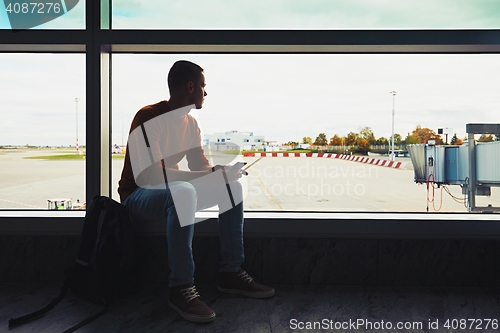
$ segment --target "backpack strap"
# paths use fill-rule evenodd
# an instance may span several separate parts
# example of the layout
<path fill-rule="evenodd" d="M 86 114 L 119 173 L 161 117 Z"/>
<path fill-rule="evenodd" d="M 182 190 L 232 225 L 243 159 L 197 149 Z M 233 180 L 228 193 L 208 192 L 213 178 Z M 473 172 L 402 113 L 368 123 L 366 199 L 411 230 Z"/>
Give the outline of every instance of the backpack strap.
<path fill-rule="evenodd" d="M 79 251 L 77 257 L 77 262 L 85 266 L 90 262 L 98 230 L 98 224 L 94 221 L 98 221 L 100 213 L 100 209 L 102 206 L 102 196 L 96 195 L 87 206 L 86 213 L 82 230 L 82 240 Z"/>
<path fill-rule="evenodd" d="M 9 329 L 19 325 L 21 325 L 27 322 L 40 317 L 44 315 L 49 311 L 55 307 L 59 303 L 60 303 L 65 296 L 69 288 L 68 284 L 68 280 L 66 279 L 62 287 L 59 295 L 48 304 L 48 305 L 41 309 L 32 313 L 23 316 L 18 318 L 11 318 L 9 321 Z"/>
<path fill-rule="evenodd" d="M 78 324 L 64 331 L 63 333 L 71 333 L 79 329 L 80 328 L 96 319 L 106 313 L 108 309 L 107 302 L 105 305 L 105 308 L 101 311 L 87 318 Z"/>
<path fill-rule="evenodd" d="M 65 296 L 69 288 L 68 281 L 70 279 L 66 279 L 64 284 L 59 295 L 54 299 L 44 308 L 29 314 L 23 316 L 18 318 L 11 318 L 9 321 L 9 330 L 15 327 L 26 323 L 30 321 L 38 318 L 44 315 L 49 311 L 55 307 L 59 303 L 60 303 Z M 64 331 L 63 333 L 71 333 L 82 327 L 106 313 L 108 311 L 108 307 L 107 303 L 103 300 L 105 307 L 103 310 L 87 318 L 78 324 Z"/>
<path fill-rule="evenodd" d="M 142 131 L 146 146 L 147 147 L 151 163 L 151 165 L 155 164 L 155 163 L 150 145 L 147 134 L 143 123 L 140 126 Z M 159 160 L 161 161 L 162 170 L 165 183 L 168 183 L 167 176 L 164 164 L 164 159 Z"/>

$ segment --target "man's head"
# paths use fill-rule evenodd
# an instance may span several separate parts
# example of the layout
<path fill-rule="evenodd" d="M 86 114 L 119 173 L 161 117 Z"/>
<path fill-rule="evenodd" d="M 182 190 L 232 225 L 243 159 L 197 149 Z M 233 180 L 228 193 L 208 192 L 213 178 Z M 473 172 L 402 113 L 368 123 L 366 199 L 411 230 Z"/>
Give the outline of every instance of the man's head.
<path fill-rule="evenodd" d="M 205 91 L 205 80 L 202 68 L 198 65 L 185 60 L 181 60 L 174 63 L 168 74 L 167 80 L 170 93 L 171 99 L 183 100 L 188 104 L 194 104 L 198 110 L 202 107 L 204 97 L 208 94 Z"/>

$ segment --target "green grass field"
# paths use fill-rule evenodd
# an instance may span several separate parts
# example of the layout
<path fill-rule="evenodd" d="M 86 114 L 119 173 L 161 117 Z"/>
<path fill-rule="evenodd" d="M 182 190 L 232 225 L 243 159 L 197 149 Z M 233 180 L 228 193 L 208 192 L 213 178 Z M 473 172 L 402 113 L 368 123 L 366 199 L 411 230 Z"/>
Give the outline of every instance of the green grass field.
<path fill-rule="evenodd" d="M 31 159 L 52 160 L 59 160 L 57 161 L 64 160 L 81 160 L 86 158 L 86 156 L 84 155 L 70 154 L 59 154 L 61 155 L 56 155 L 38 156 L 24 157 L 24 159 Z M 114 159 L 124 159 L 125 155 L 112 155 L 113 160 Z"/>
<path fill-rule="evenodd" d="M 58 155 L 54 155 L 40 156 L 36 156 L 24 157 L 24 159 L 33 159 L 52 160 L 80 160 L 85 159 L 85 155 L 71 154 L 62 154 Z"/>

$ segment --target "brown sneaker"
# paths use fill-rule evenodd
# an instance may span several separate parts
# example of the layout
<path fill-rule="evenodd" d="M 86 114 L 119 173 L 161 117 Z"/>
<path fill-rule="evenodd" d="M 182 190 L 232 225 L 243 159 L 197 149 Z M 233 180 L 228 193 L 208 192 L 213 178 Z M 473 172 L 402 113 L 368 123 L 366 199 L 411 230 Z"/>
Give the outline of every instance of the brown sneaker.
<path fill-rule="evenodd" d="M 217 286 L 218 290 L 222 292 L 239 294 L 244 295 L 248 297 L 255 298 L 268 298 L 274 296 L 275 292 L 274 288 L 264 285 L 258 283 L 253 280 L 244 270 L 241 269 L 237 272 L 219 272 L 218 284 Z"/>
<path fill-rule="evenodd" d="M 199 323 L 204 323 L 213 321 L 215 318 L 215 312 L 202 301 L 194 285 L 189 285 L 181 287 L 171 288 L 170 289 L 168 304 L 186 320 Z"/>

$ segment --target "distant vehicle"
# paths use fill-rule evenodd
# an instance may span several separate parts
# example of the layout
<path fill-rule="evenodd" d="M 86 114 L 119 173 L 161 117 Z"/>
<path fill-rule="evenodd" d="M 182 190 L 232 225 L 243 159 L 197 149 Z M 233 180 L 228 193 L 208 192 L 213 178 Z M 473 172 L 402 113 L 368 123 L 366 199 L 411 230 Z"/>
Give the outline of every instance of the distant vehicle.
<path fill-rule="evenodd" d="M 396 157 L 403 157 L 408 156 L 408 153 L 406 151 L 402 150 L 394 150 L 394 153 Z M 389 156 L 391 155 L 391 151 L 389 151 L 387 155 Z"/>
<path fill-rule="evenodd" d="M 72 209 L 75 210 L 85 210 L 86 208 L 86 203 L 80 203 L 80 202 L 77 198 L 77 202 L 73 204 L 73 205 Z"/>
<path fill-rule="evenodd" d="M 125 154 L 125 148 L 116 144 L 114 144 L 112 148 L 112 154 Z"/>
<path fill-rule="evenodd" d="M 69 210 L 73 209 L 72 200 L 71 198 L 53 198 L 47 200 L 48 210 Z"/>

